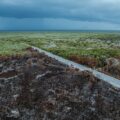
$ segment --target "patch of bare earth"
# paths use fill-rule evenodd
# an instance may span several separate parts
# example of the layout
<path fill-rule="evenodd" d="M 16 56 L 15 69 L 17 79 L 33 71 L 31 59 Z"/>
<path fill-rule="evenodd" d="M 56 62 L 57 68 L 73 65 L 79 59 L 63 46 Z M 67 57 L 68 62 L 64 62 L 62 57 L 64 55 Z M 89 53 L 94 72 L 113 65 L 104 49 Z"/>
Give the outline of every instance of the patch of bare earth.
<path fill-rule="evenodd" d="M 31 54 L 17 58 L 16 57 L 7 59 L 1 59 L 0 62 L 0 120 L 120 120 L 120 91 L 115 89 L 108 84 L 97 79 L 90 73 L 86 71 L 82 72 L 78 70 L 64 65 L 55 60 L 44 55 L 31 50 Z"/>

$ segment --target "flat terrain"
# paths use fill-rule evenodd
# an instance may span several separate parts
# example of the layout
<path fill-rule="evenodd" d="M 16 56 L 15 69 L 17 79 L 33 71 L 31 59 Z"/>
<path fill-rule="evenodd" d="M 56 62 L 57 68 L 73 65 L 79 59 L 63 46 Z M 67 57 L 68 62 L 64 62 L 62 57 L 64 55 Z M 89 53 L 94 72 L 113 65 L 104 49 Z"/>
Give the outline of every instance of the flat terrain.
<path fill-rule="evenodd" d="M 2 48 L 5 52 L 5 48 L 4 50 L 3 47 L 7 48 L 7 45 L 5 44 L 11 45 L 10 47 L 12 51 L 12 46 L 13 44 L 13 49 L 15 49 L 19 46 L 20 50 L 22 47 L 21 43 L 25 43 L 39 47 L 43 49 L 47 50 L 64 57 L 67 58 L 74 55 L 77 56 L 81 56 L 94 57 L 98 59 L 102 59 L 110 57 L 119 57 L 120 55 L 120 34 L 118 33 L 89 33 L 71 32 L 1 32 L 0 35 L 0 46 L 4 45 L 3 46 L 0 50 L 0 54 L 2 54 Z M 9 51 L 9 46 L 8 49 Z"/>
<path fill-rule="evenodd" d="M 45 50 L 53 53 L 63 57 L 90 67 L 98 69 L 98 70 L 106 73 L 118 78 L 120 78 L 120 33 L 93 33 L 85 32 L 87 33 L 77 32 L 0 32 L 0 56 L 6 56 L 13 55 L 26 54 L 25 49 L 29 47 L 29 45 L 32 45 Z"/>
<path fill-rule="evenodd" d="M 108 84 L 96 78 L 90 73 L 86 71 L 82 72 L 76 69 L 68 67 L 62 64 L 57 61 L 35 51 L 29 48 L 23 52 L 27 55 L 6 57 L 2 57 L 0 61 L 0 120 L 120 120 L 120 91 L 114 88 Z"/>

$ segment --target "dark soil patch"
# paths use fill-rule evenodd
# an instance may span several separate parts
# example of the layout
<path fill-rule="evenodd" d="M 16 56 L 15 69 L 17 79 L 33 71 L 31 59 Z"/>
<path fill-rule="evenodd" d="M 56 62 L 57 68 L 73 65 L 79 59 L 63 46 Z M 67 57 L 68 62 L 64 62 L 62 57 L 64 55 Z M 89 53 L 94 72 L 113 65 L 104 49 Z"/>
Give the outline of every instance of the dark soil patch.
<path fill-rule="evenodd" d="M 7 71 L 0 73 L 0 78 L 7 78 L 15 76 L 17 73 L 15 70 L 9 70 L 11 71 Z"/>
<path fill-rule="evenodd" d="M 86 71 L 82 72 L 76 69 L 67 67 L 59 62 L 44 55 L 31 50 L 31 54 L 27 56 L 20 57 L 19 59 L 9 59 L 0 61 L 1 67 L 1 74 L 3 75 L 0 79 L 0 120 L 120 120 L 120 91 L 115 89 L 110 85 L 97 79 L 90 73 Z M 12 78 L 2 74 L 5 71 L 11 70 L 9 69 L 17 71 L 14 77 L 12 74 Z"/>

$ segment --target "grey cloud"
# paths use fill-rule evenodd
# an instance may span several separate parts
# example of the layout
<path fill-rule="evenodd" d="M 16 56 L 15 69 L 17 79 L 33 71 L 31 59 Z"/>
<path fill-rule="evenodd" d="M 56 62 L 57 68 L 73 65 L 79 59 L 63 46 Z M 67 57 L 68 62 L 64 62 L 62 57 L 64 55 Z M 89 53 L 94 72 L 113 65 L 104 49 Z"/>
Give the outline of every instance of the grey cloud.
<path fill-rule="evenodd" d="M 67 21 L 76 25 L 76 22 L 78 25 L 78 22 L 83 24 L 84 21 L 86 24 L 90 23 L 96 26 L 97 23 L 100 28 L 99 23 L 102 25 L 106 23 L 106 28 L 109 25 L 114 28 L 120 24 L 120 12 L 119 14 L 120 8 L 120 1 L 118 0 L 0 0 L 0 17 L 3 18 L 7 19 L 8 22 L 10 17 L 10 19 L 14 19 L 16 21 L 20 20 L 26 23 L 26 20 L 30 20 L 30 23 L 33 25 L 32 21 L 40 20 L 41 24 L 42 27 L 46 25 L 44 21 L 49 22 L 47 23 L 54 25 L 51 23 L 56 21 L 52 21 L 53 20 L 62 20 L 61 24 L 66 23 L 67 26 Z M 50 21 L 52 22 L 46 21 L 46 20 L 52 20 Z M 90 25 L 89 25 L 89 26 L 93 27 Z M 18 23 L 17 21 L 16 24 Z"/>

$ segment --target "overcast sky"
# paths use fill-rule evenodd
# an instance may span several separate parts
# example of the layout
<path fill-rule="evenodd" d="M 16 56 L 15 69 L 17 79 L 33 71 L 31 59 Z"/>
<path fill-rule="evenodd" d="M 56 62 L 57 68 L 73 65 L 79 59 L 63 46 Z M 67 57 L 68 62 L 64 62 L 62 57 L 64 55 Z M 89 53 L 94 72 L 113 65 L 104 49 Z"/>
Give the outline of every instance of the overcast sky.
<path fill-rule="evenodd" d="M 89 29 L 96 30 L 120 30 L 120 0 L 0 0 L 0 30 L 43 30 L 47 29 L 47 30 L 51 29 L 55 29 L 78 30 L 91 30 Z"/>

